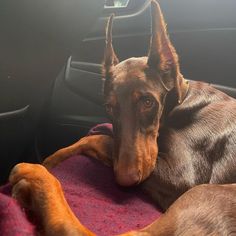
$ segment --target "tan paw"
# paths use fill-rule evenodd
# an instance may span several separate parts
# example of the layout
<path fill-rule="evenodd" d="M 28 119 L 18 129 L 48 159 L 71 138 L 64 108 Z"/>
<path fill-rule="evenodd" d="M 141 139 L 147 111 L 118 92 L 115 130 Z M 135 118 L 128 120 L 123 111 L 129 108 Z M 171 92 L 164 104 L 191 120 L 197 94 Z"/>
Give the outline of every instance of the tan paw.
<path fill-rule="evenodd" d="M 50 197 L 53 194 L 57 194 L 59 188 L 60 191 L 60 184 L 55 177 L 48 172 L 42 165 L 36 164 L 20 163 L 15 166 L 12 170 L 9 177 L 9 182 L 13 185 L 12 192 L 12 196 L 18 200 L 22 207 L 27 208 L 34 211 L 36 207 L 40 214 L 40 209 L 49 203 Z"/>

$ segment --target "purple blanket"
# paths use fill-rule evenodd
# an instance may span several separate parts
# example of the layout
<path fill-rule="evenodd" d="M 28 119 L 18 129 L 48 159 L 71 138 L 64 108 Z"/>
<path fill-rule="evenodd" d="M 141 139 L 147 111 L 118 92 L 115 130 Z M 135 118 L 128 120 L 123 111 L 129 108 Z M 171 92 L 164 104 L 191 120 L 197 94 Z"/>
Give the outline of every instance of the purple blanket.
<path fill-rule="evenodd" d="M 123 188 L 116 185 L 113 174 L 112 169 L 105 166 L 97 161 L 87 157 L 81 156 L 73 156 L 53 169 L 52 173 L 60 180 L 67 200 L 70 206 L 76 215 L 84 225 L 99 235 L 114 235 L 135 229 L 139 229 L 149 224 L 159 217 L 161 213 L 140 190 L 138 187 L 129 189 Z M 29 217 L 20 207 L 15 200 L 10 197 L 10 185 L 5 185 L 0 190 L 0 235 L 6 235 L 10 236 L 21 235 L 36 235 L 36 228 Z M 108 135 L 112 135 L 111 126 L 105 124 L 94 129 L 89 134 L 95 134 L 99 132 Z"/>

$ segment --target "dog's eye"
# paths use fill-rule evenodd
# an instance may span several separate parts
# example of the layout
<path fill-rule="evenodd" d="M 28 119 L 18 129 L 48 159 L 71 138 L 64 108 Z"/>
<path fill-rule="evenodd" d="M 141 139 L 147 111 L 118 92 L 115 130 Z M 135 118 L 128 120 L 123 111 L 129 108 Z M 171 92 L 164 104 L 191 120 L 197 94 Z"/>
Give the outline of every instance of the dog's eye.
<path fill-rule="evenodd" d="M 154 100 L 150 97 L 146 96 L 148 97 L 143 97 L 142 99 L 142 103 L 144 106 L 144 107 L 148 109 L 148 108 L 152 108 L 154 104 Z"/>
<path fill-rule="evenodd" d="M 111 115 L 113 113 L 113 109 L 112 105 L 108 104 L 105 104 L 105 108 L 107 113 Z"/>

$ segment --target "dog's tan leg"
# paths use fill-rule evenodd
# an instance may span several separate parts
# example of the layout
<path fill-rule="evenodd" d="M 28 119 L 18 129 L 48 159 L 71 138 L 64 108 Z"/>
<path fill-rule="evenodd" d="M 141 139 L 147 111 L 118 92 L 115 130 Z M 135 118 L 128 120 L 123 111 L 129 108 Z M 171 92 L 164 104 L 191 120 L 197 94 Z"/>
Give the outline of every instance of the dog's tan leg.
<path fill-rule="evenodd" d="M 9 179 L 10 183 L 13 185 L 12 194 L 19 202 L 22 206 L 32 211 L 32 213 L 36 215 L 40 222 L 42 230 L 42 235 L 50 236 L 52 235 L 56 236 L 83 235 L 89 236 L 94 234 L 81 224 L 71 210 L 66 201 L 60 184 L 58 180 L 45 169 L 42 165 L 22 163 L 15 166 L 11 172 Z"/>
<path fill-rule="evenodd" d="M 104 135 L 92 135 L 90 136 L 84 137 L 74 144 L 68 147 L 60 149 L 50 156 L 45 159 L 43 163 L 44 166 L 48 169 L 50 169 L 71 156 L 77 154 L 83 154 L 92 157 L 101 161 L 105 164 L 110 165 L 112 165 L 112 160 L 111 160 L 113 144 L 113 140 L 110 136 Z"/>

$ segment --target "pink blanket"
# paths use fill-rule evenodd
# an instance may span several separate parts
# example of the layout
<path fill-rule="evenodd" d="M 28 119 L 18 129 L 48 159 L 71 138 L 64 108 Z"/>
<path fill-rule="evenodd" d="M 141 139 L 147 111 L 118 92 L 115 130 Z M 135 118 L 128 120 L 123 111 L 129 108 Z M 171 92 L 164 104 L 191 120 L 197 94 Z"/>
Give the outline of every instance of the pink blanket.
<path fill-rule="evenodd" d="M 84 225 L 99 235 L 114 235 L 135 229 L 139 229 L 149 224 L 159 217 L 161 213 L 141 191 L 139 187 L 126 189 L 118 186 L 115 182 L 112 169 L 107 167 L 95 160 L 84 156 L 73 156 L 53 169 L 52 173 L 60 180 L 67 200 L 70 206 L 76 215 Z M 36 235 L 36 228 L 34 224 L 34 220 L 29 217 L 20 207 L 15 200 L 10 197 L 10 185 L 5 185 L 0 190 L 0 235 L 16 236 L 21 235 Z M 100 132 L 108 135 L 112 135 L 112 130 L 110 125 L 105 124 L 94 129 L 89 133 L 92 134 Z"/>

